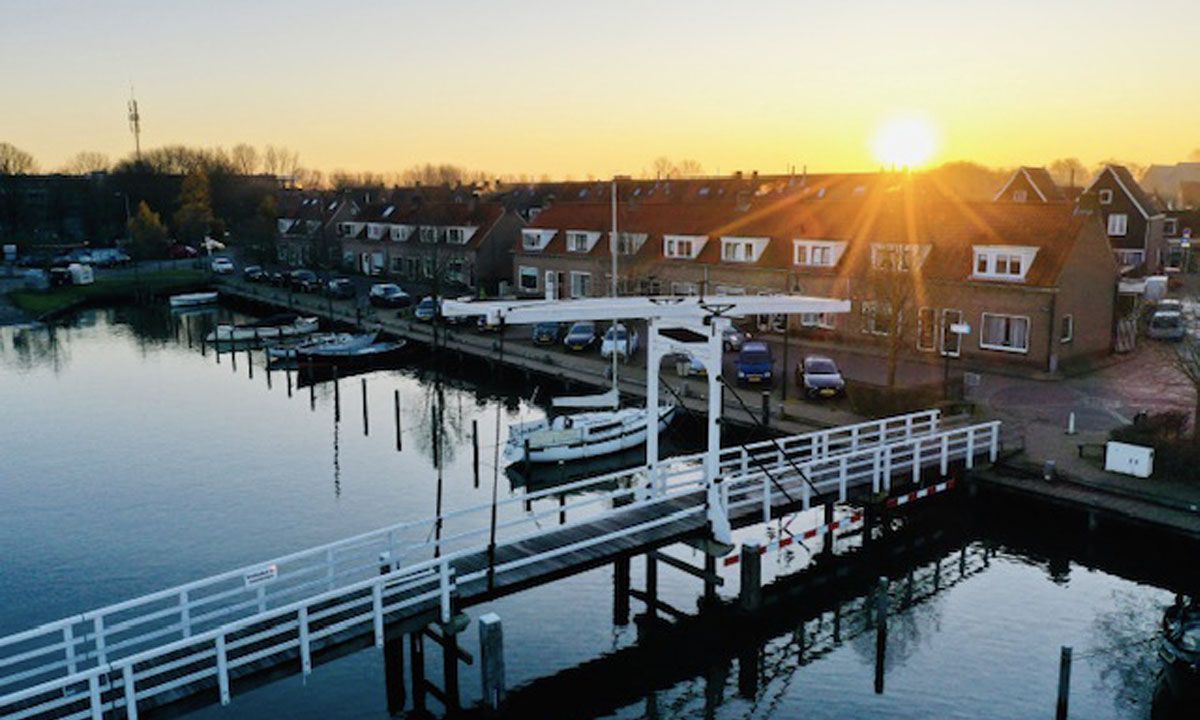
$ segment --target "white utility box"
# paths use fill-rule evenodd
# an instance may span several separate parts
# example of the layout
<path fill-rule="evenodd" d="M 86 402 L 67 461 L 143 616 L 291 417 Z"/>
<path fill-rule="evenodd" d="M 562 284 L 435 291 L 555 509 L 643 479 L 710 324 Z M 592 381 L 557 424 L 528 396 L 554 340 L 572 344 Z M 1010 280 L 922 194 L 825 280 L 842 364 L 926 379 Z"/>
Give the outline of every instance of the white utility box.
<path fill-rule="evenodd" d="M 1142 478 L 1149 478 L 1153 471 L 1154 448 L 1113 441 L 1109 441 L 1106 446 L 1105 463 L 1105 470 Z"/>

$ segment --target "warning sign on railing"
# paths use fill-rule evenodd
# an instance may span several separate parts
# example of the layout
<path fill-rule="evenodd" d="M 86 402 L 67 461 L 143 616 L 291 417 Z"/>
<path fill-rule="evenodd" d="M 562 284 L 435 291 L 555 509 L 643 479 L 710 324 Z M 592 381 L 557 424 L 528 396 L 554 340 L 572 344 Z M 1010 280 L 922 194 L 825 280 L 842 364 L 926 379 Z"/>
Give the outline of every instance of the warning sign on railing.
<path fill-rule="evenodd" d="M 250 588 L 269 583 L 275 580 L 278 575 L 277 567 L 274 563 L 266 566 L 249 571 L 244 576 L 245 587 Z"/>

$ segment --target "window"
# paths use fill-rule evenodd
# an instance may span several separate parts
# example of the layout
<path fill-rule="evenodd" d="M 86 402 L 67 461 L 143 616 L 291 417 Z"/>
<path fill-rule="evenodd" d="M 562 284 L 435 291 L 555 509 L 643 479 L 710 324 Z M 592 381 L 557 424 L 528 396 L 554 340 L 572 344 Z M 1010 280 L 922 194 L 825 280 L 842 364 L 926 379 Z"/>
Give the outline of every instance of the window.
<path fill-rule="evenodd" d="M 391 240 L 398 242 L 408 241 L 407 240 L 411 232 L 411 228 L 404 226 L 393 226 L 391 229 Z"/>
<path fill-rule="evenodd" d="M 1024 353 L 1028 351 L 1028 341 L 1029 319 L 1025 317 L 982 313 L 982 326 L 979 343 L 982 349 Z"/>
<path fill-rule="evenodd" d="M 403 271 L 404 265 L 404 258 L 398 257 L 393 257 L 391 260 L 391 272 L 395 273 L 399 273 Z"/>
<path fill-rule="evenodd" d="M 753 243 L 741 241 L 724 241 L 722 244 L 722 259 L 726 261 L 739 262 L 752 262 L 755 256 Z"/>
<path fill-rule="evenodd" d="M 860 308 L 863 334 L 888 335 L 892 322 L 890 308 L 887 303 L 872 301 L 862 301 Z"/>
<path fill-rule="evenodd" d="M 841 243 L 797 240 L 793 242 L 794 248 L 794 264 L 802 266 L 817 267 L 834 267 L 840 254 Z"/>
<path fill-rule="evenodd" d="M 420 241 L 423 243 L 436 243 L 437 239 L 437 229 L 433 227 L 424 226 L 420 228 Z"/>
<path fill-rule="evenodd" d="M 872 246 L 872 266 L 877 269 L 907 271 L 920 264 L 920 258 L 921 246 L 902 244 L 877 244 Z"/>
<path fill-rule="evenodd" d="M 461 245 L 466 243 L 466 234 L 463 228 L 459 228 L 449 228 L 447 232 L 447 242 L 453 244 L 457 244 Z"/>
<path fill-rule="evenodd" d="M 705 236 L 691 236 L 669 235 L 664 237 L 664 258 L 691 259 L 697 256 L 702 248 L 706 239 Z"/>
<path fill-rule="evenodd" d="M 1028 198 L 1027 191 L 1023 190 L 1015 190 L 1012 195 L 1012 200 L 1015 202 L 1022 203 L 1026 202 Z"/>
<path fill-rule="evenodd" d="M 585 232 L 567 232 L 567 248 L 569 252 L 585 253 L 590 251 L 589 234 Z"/>
<path fill-rule="evenodd" d="M 1101 189 L 1098 193 L 1098 200 L 1101 205 L 1108 205 L 1112 203 L 1113 197 L 1113 191 L 1110 189 Z"/>
<path fill-rule="evenodd" d="M 351 223 L 341 223 L 339 227 L 340 234 L 344 237 L 348 237 L 354 235 L 354 225 Z"/>
<path fill-rule="evenodd" d="M 929 307 L 923 307 L 918 310 L 918 323 L 916 345 L 918 350 L 925 351 L 933 351 L 936 346 L 936 334 L 937 330 L 936 321 L 936 309 Z"/>
<path fill-rule="evenodd" d="M 576 272 L 572 271 L 570 274 L 570 291 L 571 297 L 575 298 L 588 297 L 591 293 L 591 274 L 584 272 Z"/>
<path fill-rule="evenodd" d="M 619 232 L 617 236 L 617 251 L 619 255 L 626 256 L 631 256 L 636 254 L 644 244 L 648 236 L 643 233 L 637 234 L 633 233 Z"/>
<path fill-rule="evenodd" d="M 1143 250 L 1117 250 L 1114 251 L 1118 264 L 1123 267 L 1135 267 L 1142 264 L 1145 258 Z"/>
<path fill-rule="evenodd" d="M 1178 234 L 1178 220 L 1175 218 L 1168 218 L 1164 220 L 1164 236 L 1173 237 Z"/>
<path fill-rule="evenodd" d="M 834 328 L 834 316 L 829 313 L 802 313 L 800 323 L 802 327 L 829 329 Z"/>
<path fill-rule="evenodd" d="M 1126 236 L 1127 226 L 1128 215 L 1121 213 L 1114 213 L 1109 215 L 1108 220 L 1108 236 Z"/>
<path fill-rule="evenodd" d="M 1024 278 L 1038 251 L 1037 247 L 977 246 L 973 249 L 975 254 L 974 271 L 975 276 L 989 279 L 1020 280 Z"/>
<path fill-rule="evenodd" d="M 1067 314 L 1061 318 L 1060 339 L 1061 343 L 1070 343 L 1073 339 L 1073 332 L 1074 328 L 1073 323 L 1073 315 Z"/>
<path fill-rule="evenodd" d="M 682 240 L 668 239 L 665 254 L 669 257 L 673 257 L 692 258 L 692 244 L 690 240 Z"/>
<path fill-rule="evenodd" d="M 536 267 L 520 266 L 518 272 L 518 276 L 519 288 L 524 291 L 529 291 L 536 292 L 538 288 L 539 273 Z"/>
<path fill-rule="evenodd" d="M 377 240 L 382 238 L 385 228 L 382 224 L 368 224 L 368 239 Z"/>
<path fill-rule="evenodd" d="M 670 286 L 671 295 L 694 296 L 699 294 L 699 288 L 696 283 L 686 282 L 672 282 Z"/>

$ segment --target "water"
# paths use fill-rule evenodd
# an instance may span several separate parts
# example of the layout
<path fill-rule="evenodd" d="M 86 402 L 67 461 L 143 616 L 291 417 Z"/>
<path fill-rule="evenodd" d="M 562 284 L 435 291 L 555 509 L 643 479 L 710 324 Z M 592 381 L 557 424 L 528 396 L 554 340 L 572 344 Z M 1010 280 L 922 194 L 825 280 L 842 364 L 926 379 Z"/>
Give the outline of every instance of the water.
<path fill-rule="evenodd" d="M 189 348 L 213 319 L 131 307 L 88 311 L 55 329 L 0 329 L 0 633 L 7 633 L 229 568 L 435 512 L 437 484 L 431 449 L 431 408 L 444 397 L 444 497 L 447 510 L 489 500 L 495 431 L 541 412 L 527 401 L 530 389 L 472 366 L 415 358 L 411 368 L 367 373 L 371 435 L 363 435 L 359 378 L 342 379 L 340 423 L 335 422 L 332 387 L 321 383 L 311 411 L 307 387 L 288 397 L 285 376 L 246 362 Z M 509 683 L 525 717 L 882 717 L 913 718 L 1048 717 L 1053 711 L 1060 645 L 1074 646 L 1072 717 L 1147 718 L 1157 670 L 1150 640 L 1175 587 L 1169 566 L 1148 574 L 1137 557 L 1074 546 L 1070 536 L 1046 537 L 996 510 L 1000 517 L 963 526 L 941 515 L 928 524 L 955 528 L 923 545 L 924 558 L 886 566 L 900 608 L 890 623 L 882 694 L 875 691 L 875 635 L 864 609 L 870 582 L 832 599 L 801 592 L 755 630 L 733 623 L 709 631 L 639 637 L 637 626 L 613 627 L 611 568 L 601 568 L 469 610 L 473 618 L 491 609 L 503 617 Z M 386 718 L 383 657 L 369 649 L 321 666 L 304 682 L 297 676 L 238 694 L 230 707 L 201 707 L 195 717 Z M 701 583 L 671 568 L 659 567 L 659 597 L 688 613 L 696 609 Z M 789 559 L 767 556 L 767 580 L 802 570 L 810 558 L 800 550 Z M 485 461 L 479 489 L 472 483 L 471 421 L 478 421 Z M 402 394 L 404 452 L 395 452 L 392 391 Z M 478 699 L 477 670 L 466 667 L 461 678 L 465 701 Z M 737 567 L 723 568 L 725 598 L 737 596 Z M 439 679 L 440 656 L 429 649 L 430 679 Z M 501 497 L 522 491 L 500 475 Z M 644 586 L 641 560 L 634 562 L 633 586 Z M 474 653 L 477 630 L 471 626 L 463 642 Z M 691 550 L 674 548 L 672 554 L 700 563 Z M 746 686 L 751 667 L 760 668 L 758 684 Z M 969 571 L 960 578 L 958 562 L 965 552 Z M 914 602 L 902 596 L 911 573 Z M 447 368 L 440 386 L 429 368 Z M 839 639 L 831 636 L 837 608 Z"/>

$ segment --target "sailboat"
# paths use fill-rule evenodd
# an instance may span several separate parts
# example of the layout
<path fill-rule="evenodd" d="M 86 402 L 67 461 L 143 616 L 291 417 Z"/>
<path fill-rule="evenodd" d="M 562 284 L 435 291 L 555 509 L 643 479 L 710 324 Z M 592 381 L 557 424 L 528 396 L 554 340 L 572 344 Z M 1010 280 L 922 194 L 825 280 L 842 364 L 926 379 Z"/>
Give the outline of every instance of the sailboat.
<path fill-rule="evenodd" d="M 606 392 L 588 396 L 569 396 L 552 399 L 552 407 L 565 410 L 596 409 L 568 414 L 559 414 L 554 417 L 510 426 L 504 457 L 510 462 L 545 463 L 586 459 L 623 451 L 645 443 L 650 417 L 656 419 L 660 433 L 671 423 L 677 409 L 674 404 L 657 402 L 657 398 L 648 399 L 646 407 L 621 408 L 618 382 L 619 356 L 623 354 L 615 351 L 610 354 L 612 387 Z M 618 239 L 617 214 L 617 184 L 614 179 L 611 193 L 612 215 L 612 231 L 610 239 L 612 269 L 611 297 L 617 298 L 617 255 Z M 614 318 L 612 327 L 619 327 L 618 321 Z"/>

